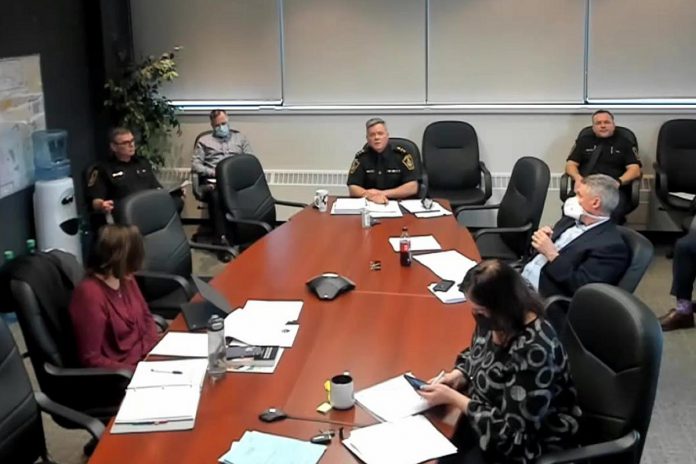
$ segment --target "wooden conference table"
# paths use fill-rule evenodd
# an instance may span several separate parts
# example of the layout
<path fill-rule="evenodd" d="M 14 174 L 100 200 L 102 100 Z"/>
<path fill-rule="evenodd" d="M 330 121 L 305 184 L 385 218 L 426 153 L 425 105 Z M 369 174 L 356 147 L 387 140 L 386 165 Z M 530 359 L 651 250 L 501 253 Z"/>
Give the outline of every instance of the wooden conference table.
<path fill-rule="evenodd" d="M 295 420 L 265 423 L 258 419 L 259 413 L 270 407 L 280 407 L 290 415 L 368 424 L 376 421 L 359 406 L 347 411 L 331 411 L 326 416 L 315 411 L 316 407 L 325 400 L 324 381 L 334 375 L 347 370 L 353 375 L 356 391 L 410 370 L 419 377 L 427 378 L 452 367 L 456 355 L 469 343 L 474 323 L 467 303 L 443 305 L 427 290 L 426 284 L 439 280 L 430 270 L 415 262 L 409 267 L 400 267 L 398 254 L 392 251 L 387 238 L 399 235 L 404 224 L 412 235 L 434 234 L 444 249 L 455 249 L 478 261 L 479 255 L 471 235 L 450 216 L 420 220 L 405 212 L 404 218 L 388 218 L 369 229 L 361 229 L 360 216 L 333 216 L 308 207 L 256 243 L 228 265 L 211 283 L 235 306 L 243 306 L 247 299 L 275 299 L 304 300 L 299 331 L 292 349 L 287 348 L 274 374 L 230 373 L 216 383 L 206 377 L 194 429 L 187 431 L 113 435 L 106 430 L 89 463 L 214 463 L 248 429 L 305 439 L 330 428 L 337 430 L 339 426 Z M 356 283 L 356 289 L 331 301 L 320 301 L 307 289 L 305 282 L 318 274 L 331 271 L 346 276 Z M 321 463 L 358 462 L 335 437 L 322 458 Z M 437 410 L 427 414 L 442 431 L 451 433 L 451 421 L 443 420 L 443 412 Z M 186 331 L 184 320 L 180 316 L 172 323 L 171 330 Z M 369 265 L 374 260 L 382 261 L 381 271 L 371 271 Z"/>

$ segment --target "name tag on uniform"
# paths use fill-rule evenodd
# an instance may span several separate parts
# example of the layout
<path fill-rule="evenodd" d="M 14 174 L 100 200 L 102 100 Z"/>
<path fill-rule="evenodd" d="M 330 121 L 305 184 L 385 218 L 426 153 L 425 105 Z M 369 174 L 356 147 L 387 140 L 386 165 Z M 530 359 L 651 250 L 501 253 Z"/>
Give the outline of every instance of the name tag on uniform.
<path fill-rule="evenodd" d="M 375 172 L 375 170 L 373 169 L 366 169 L 365 172 L 369 174 L 371 174 Z"/>
<path fill-rule="evenodd" d="M 399 169 L 389 169 L 388 168 L 387 173 L 399 173 L 402 171 Z"/>
<path fill-rule="evenodd" d="M 112 177 L 119 177 L 124 175 L 124 172 L 123 171 L 120 171 L 112 173 Z"/>

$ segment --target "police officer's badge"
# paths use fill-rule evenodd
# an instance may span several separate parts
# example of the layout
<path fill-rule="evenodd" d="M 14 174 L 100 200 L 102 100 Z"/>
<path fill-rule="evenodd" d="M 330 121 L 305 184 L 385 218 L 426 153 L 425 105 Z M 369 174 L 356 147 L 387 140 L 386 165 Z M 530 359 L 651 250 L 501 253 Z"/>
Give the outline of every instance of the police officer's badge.
<path fill-rule="evenodd" d="M 403 163 L 409 171 L 414 171 L 415 167 L 414 161 L 412 156 L 409 152 L 403 157 L 402 161 Z"/>
<path fill-rule="evenodd" d="M 353 160 L 353 161 L 350 168 L 350 174 L 354 174 L 358 168 L 360 164 L 357 158 Z"/>
<path fill-rule="evenodd" d="M 93 187 L 95 184 L 97 180 L 98 176 L 98 171 L 97 169 L 93 169 L 90 175 L 90 177 L 88 181 L 88 187 Z"/>

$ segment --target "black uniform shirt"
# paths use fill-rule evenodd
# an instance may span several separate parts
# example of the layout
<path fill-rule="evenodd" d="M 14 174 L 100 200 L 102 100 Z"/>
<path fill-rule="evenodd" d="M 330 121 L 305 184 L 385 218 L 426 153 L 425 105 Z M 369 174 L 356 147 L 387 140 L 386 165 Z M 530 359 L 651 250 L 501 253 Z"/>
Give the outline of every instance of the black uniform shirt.
<path fill-rule="evenodd" d="M 579 165 L 578 169 L 583 176 L 594 174 L 605 174 L 617 179 L 626 172 L 626 167 L 631 164 L 636 164 L 641 165 L 640 161 L 637 156 L 637 147 L 627 139 L 616 133 L 607 138 L 599 138 L 593 133 L 578 138 L 567 160 L 577 162 Z M 587 171 L 587 165 L 592 157 L 592 154 L 597 146 L 600 146 L 602 150 L 596 163 L 589 173 Z"/>
<path fill-rule="evenodd" d="M 400 145 L 390 143 L 382 153 L 378 153 L 368 146 L 359 151 L 355 156 L 350 169 L 347 184 L 360 186 L 365 189 L 375 189 L 384 190 L 396 188 L 408 182 L 418 180 L 418 176 L 413 155 Z"/>
<path fill-rule="evenodd" d="M 156 179 L 149 161 L 136 155 L 127 162 L 121 161 L 113 156 L 98 165 L 90 174 L 88 185 L 88 194 L 91 200 L 99 198 L 106 200 L 119 200 L 133 193 L 144 190 L 162 188 L 161 184 Z"/>

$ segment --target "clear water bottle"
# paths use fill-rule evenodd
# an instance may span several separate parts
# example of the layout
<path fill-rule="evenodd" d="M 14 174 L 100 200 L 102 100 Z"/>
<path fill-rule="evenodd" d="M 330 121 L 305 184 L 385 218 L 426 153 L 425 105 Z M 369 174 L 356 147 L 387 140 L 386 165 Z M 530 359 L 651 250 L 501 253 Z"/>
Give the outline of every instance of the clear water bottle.
<path fill-rule="evenodd" d="M 362 208 L 361 213 L 361 224 L 363 229 L 370 228 L 372 225 L 372 220 L 370 212 L 367 206 L 366 206 Z"/>
<path fill-rule="evenodd" d="M 70 176 L 70 161 L 67 154 L 67 131 L 63 130 L 41 130 L 32 133 L 32 141 L 34 154 L 35 176 L 36 180 L 45 181 L 60 179 Z"/>
<path fill-rule="evenodd" d="M 411 253 L 411 242 L 407 227 L 404 226 L 400 237 L 399 246 L 400 262 L 401 266 L 407 267 L 411 265 L 412 260 Z"/>
<path fill-rule="evenodd" d="M 214 378 L 218 378 L 225 374 L 226 370 L 226 352 L 224 330 L 224 321 L 220 316 L 212 315 L 208 322 L 207 334 L 208 336 L 208 365 L 207 369 L 210 376 Z"/>

